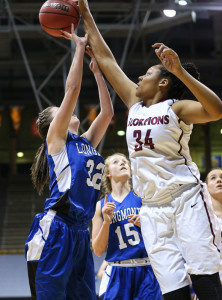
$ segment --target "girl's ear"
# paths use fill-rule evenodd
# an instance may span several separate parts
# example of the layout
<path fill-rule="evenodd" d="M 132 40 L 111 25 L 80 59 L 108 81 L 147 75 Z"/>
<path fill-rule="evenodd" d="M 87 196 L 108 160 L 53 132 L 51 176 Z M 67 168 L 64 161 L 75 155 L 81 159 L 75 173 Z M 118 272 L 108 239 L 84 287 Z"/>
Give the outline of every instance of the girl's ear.
<path fill-rule="evenodd" d="M 109 171 L 107 171 L 106 177 L 110 178 L 111 176 Z"/>
<path fill-rule="evenodd" d="M 159 83 L 159 86 L 164 87 L 165 87 L 169 84 L 169 80 L 166 78 L 162 78 Z"/>

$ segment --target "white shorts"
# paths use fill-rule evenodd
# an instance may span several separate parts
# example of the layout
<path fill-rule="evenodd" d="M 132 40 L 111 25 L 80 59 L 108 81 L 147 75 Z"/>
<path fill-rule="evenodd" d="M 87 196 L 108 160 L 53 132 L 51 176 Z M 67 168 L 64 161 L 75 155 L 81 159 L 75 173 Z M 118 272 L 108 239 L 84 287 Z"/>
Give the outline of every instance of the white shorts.
<path fill-rule="evenodd" d="M 222 232 L 222 218 L 217 217 L 217 219 L 219 223 L 221 230 Z M 222 234 L 221 236 L 221 266 L 222 264 Z M 222 271 L 219 272 L 219 274 L 221 283 L 222 285 Z"/>
<path fill-rule="evenodd" d="M 112 266 L 108 265 L 107 266 L 103 274 L 102 279 L 100 284 L 99 293 L 99 297 L 100 297 L 106 292 L 108 284 L 110 279 L 112 268 Z"/>
<path fill-rule="evenodd" d="M 192 185 L 187 185 L 187 189 L 182 194 L 176 195 L 175 199 L 169 203 L 159 206 L 153 206 L 143 205 L 140 212 L 141 229 L 146 249 L 154 272 L 160 285 L 163 294 L 183 287 L 190 284 L 187 278 L 187 273 L 199 275 L 202 274 L 214 274 L 220 270 L 220 248 L 221 234 L 218 222 L 214 215 L 210 197 L 205 184 Z"/>

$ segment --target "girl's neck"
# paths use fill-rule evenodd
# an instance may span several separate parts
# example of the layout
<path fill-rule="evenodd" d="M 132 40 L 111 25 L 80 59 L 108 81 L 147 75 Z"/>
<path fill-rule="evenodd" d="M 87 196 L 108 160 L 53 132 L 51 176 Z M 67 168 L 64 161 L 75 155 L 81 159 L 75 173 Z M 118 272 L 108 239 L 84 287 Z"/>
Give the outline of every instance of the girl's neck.
<path fill-rule="evenodd" d="M 127 195 L 130 191 L 131 189 L 129 184 L 128 181 L 126 182 L 117 182 L 119 183 L 112 184 L 112 190 L 111 194 L 113 198 L 114 199 L 118 202 L 122 202 Z"/>
<path fill-rule="evenodd" d="M 214 212 L 216 215 L 218 217 L 222 219 L 222 199 L 221 201 L 217 200 L 214 198 L 212 198 L 212 200 Z"/>
<path fill-rule="evenodd" d="M 166 99 L 168 99 L 160 92 L 158 92 L 154 97 L 150 99 L 146 99 L 142 100 L 144 105 L 144 106 L 149 107 L 152 105 L 159 103 Z"/>

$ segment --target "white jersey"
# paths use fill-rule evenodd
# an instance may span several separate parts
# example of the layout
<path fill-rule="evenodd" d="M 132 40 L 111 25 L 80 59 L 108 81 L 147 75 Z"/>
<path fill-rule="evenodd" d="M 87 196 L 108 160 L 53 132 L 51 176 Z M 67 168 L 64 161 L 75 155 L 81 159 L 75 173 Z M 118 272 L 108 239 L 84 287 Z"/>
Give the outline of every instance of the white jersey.
<path fill-rule="evenodd" d="M 221 233 L 221 253 L 220 251 L 221 255 L 221 267 L 222 265 L 222 218 L 218 218 L 220 217 L 217 218 L 220 225 Z M 222 269 L 219 273 L 220 277 L 220 280 L 222 284 Z"/>
<path fill-rule="evenodd" d="M 143 106 L 142 102 L 137 103 L 130 108 L 129 112 L 127 128 L 127 141 L 132 171 L 132 175 L 133 187 L 136 194 L 142 198 L 143 204 L 162 204 L 170 201 L 175 197 L 174 193 L 178 192 L 182 189 L 184 184 L 198 183 L 200 178 L 199 170 L 191 158 L 188 145 L 193 126 L 187 125 L 181 120 L 177 116 L 173 111 L 171 107 L 174 102 L 179 101 L 170 99 L 150 106 L 150 107 Z"/>

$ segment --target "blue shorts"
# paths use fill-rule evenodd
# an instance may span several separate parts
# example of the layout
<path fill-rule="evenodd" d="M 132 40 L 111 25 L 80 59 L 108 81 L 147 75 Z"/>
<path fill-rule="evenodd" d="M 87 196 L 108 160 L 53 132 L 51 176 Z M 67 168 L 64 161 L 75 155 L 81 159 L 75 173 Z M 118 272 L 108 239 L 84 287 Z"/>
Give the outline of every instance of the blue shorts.
<path fill-rule="evenodd" d="M 90 237 L 88 229 L 88 224 L 82 223 L 71 224 L 60 217 L 58 217 L 54 211 L 50 210 L 46 213 L 36 215 L 32 224 L 25 246 L 25 253 L 28 265 L 29 279 L 32 296 L 38 299 L 57 300 L 70 299 L 81 300 L 85 299 L 96 300 L 94 266 L 92 254 L 90 248 Z"/>
<path fill-rule="evenodd" d="M 108 265 L 103 275 L 101 284 L 105 283 L 107 285 L 100 288 L 100 296 L 103 296 L 103 300 L 117 300 L 121 299 L 128 300 L 142 300 L 146 299 L 153 300 L 162 300 L 162 294 L 158 283 L 155 277 L 151 266 L 124 267 L 114 266 L 110 266 Z"/>

